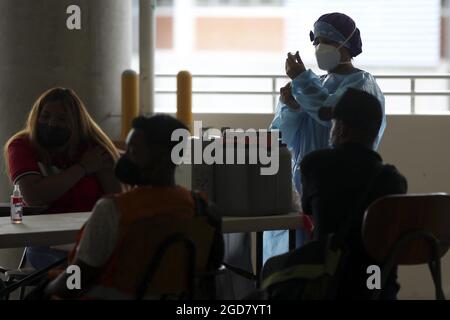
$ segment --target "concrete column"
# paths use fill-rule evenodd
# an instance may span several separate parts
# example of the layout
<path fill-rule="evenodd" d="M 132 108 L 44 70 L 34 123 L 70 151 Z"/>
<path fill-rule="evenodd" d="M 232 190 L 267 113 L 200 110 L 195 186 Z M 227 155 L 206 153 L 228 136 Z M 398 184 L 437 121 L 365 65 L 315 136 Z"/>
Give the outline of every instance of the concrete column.
<path fill-rule="evenodd" d="M 445 60 L 446 66 L 446 72 L 449 73 L 450 71 L 450 0 L 445 0 L 442 2 L 441 15 L 441 23 L 444 22 L 442 26 L 441 34 L 443 34 L 443 55 Z M 447 110 L 450 110 L 450 96 L 447 99 L 447 106 L 448 104 Z M 450 81 L 447 81 L 447 90 L 450 90 Z"/>
<path fill-rule="evenodd" d="M 2 146 L 12 134 L 22 128 L 33 103 L 39 94 L 51 87 L 58 86 L 71 87 L 81 96 L 91 114 L 106 132 L 114 139 L 118 138 L 120 133 L 120 119 L 108 115 L 120 113 L 121 90 L 121 72 L 131 67 L 131 0 L 1 0 L 0 5 L 0 142 Z M 70 15 L 66 12 L 69 5 L 78 5 L 81 10 L 81 30 L 69 30 L 65 24 Z M 2 174 L 0 180 L 0 201 L 5 201 L 11 192 L 6 177 Z"/>
<path fill-rule="evenodd" d="M 0 145 L 3 146 L 10 136 L 22 128 L 34 101 L 44 91 L 55 86 L 71 87 L 79 94 L 93 117 L 114 140 L 120 135 L 120 118 L 111 118 L 110 115 L 119 113 L 121 102 L 121 72 L 131 67 L 131 0 L 0 0 Z M 72 5 L 77 5 L 81 10 L 81 30 L 68 30 L 66 23 L 68 17 L 67 8 Z M 0 193 L 0 202 L 7 202 L 12 190 L 4 170 L 4 160 L 1 156 Z M 12 266 L 17 262 L 11 260 L 11 253 L 5 261 L 5 254 L 0 251 L 0 264 Z"/>
<path fill-rule="evenodd" d="M 140 65 L 140 81 L 139 85 L 140 95 L 140 113 L 146 115 L 154 114 L 155 106 L 154 107 L 155 95 L 155 58 L 156 36 L 156 20 L 155 16 L 156 0 L 139 0 L 139 43 Z"/>

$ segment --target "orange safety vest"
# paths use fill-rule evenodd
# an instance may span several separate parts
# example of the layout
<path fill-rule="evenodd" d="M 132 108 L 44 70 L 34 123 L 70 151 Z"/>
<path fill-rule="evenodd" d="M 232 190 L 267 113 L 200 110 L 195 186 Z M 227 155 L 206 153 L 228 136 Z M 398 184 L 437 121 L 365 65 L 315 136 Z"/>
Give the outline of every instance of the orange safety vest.
<path fill-rule="evenodd" d="M 170 213 L 173 218 L 190 218 L 195 216 L 195 203 L 190 191 L 181 187 L 167 188 L 140 187 L 128 192 L 116 195 L 114 197 L 120 216 L 119 222 L 118 239 L 114 250 L 109 260 L 105 265 L 98 280 L 87 294 L 91 298 L 122 299 L 133 298 L 137 289 L 131 284 L 124 287 L 123 283 L 119 284 L 117 280 L 118 253 L 130 226 L 141 219 L 153 217 L 158 215 Z M 84 226 L 78 234 L 76 246 L 69 256 L 69 261 L 73 261 L 84 230 Z"/>

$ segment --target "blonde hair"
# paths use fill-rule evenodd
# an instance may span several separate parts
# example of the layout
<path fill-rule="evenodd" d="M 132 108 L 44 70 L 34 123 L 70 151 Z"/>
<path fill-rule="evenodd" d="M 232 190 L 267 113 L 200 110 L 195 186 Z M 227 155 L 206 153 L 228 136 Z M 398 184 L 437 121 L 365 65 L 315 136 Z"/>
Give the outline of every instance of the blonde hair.
<path fill-rule="evenodd" d="M 22 137 L 28 137 L 38 153 L 41 160 L 48 165 L 50 162 L 50 156 L 49 151 L 42 146 L 37 138 L 37 126 L 40 114 L 43 108 L 47 103 L 54 102 L 60 102 L 66 109 L 67 114 L 69 118 L 72 134 L 70 140 L 66 143 L 69 147 L 69 156 L 73 155 L 80 143 L 86 143 L 89 147 L 94 146 L 99 146 L 107 151 L 113 161 L 117 160 L 119 153 L 111 140 L 95 122 L 87 111 L 82 101 L 73 90 L 62 88 L 52 88 L 43 93 L 35 102 L 28 116 L 25 128 L 17 133 L 9 139 L 4 148 L 4 154 L 7 170 L 9 167 L 8 146 L 16 139 Z"/>

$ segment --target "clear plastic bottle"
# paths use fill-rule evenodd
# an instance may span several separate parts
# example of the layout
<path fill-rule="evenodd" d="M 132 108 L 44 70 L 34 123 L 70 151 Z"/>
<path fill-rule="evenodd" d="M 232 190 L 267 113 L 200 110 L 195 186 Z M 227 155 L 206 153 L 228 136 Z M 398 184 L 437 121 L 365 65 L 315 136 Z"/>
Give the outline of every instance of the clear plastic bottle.
<path fill-rule="evenodd" d="M 10 207 L 11 217 L 12 223 L 17 224 L 21 224 L 23 219 L 23 205 L 24 207 L 23 198 L 20 189 L 18 185 L 16 185 L 15 184 L 13 193 L 11 197 Z"/>

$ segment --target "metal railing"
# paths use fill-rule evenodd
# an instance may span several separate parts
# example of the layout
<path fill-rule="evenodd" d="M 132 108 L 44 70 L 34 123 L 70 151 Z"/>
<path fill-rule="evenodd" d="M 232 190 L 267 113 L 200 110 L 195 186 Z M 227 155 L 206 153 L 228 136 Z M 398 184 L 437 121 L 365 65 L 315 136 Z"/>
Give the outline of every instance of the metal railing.
<path fill-rule="evenodd" d="M 416 88 L 417 80 L 450 80 L 450 74 L 445 74 L 441 75 L 375 75 L 375 79 L 398 80 L 410 80 L 410 91 L 403 92 L 399 92 L 391 91 L 384 92 L 385 96 L 410 96 L 411 102 L 411 114 L 416 114 L 416 97 L 421 96 L 443 96 L 450 97 L 450 90 L 440 91 L 417 91 Z"/>
<path fill-rule="evenodd" d="M 268 95 L 272 97 L 273 112 L 275 111 L 277 104 L 279 95 L 278 80 L 288 80 L 287 76 L 281 75 L 193 75 L 194 86 L 195 84 L 195 79 L 265 79 L 271 81 L 271 90 L 241 90 L 193 90 L 193 95 Z M 409 91 L 384 91 L 385 96 L 409 96 L 411 100 L 411 114 L 416 114 L 416 97 L 423 96 L 441 96 L 450 97 L 450 90 L 438 91 L 417 91 L 417 80 L 449 80 L 450 85 L 450 74 L 444 74 L 442 75 L 375 75 L 375 78 L 381 80 L 409 80 L 410 84 Z M 156 79 L 172 78 L 176 80 L 176 75 L 172 74 L 156 74 Z M 176 94 L 176 89 L 171 90 L 156 90 L 155 94 Z"/>

